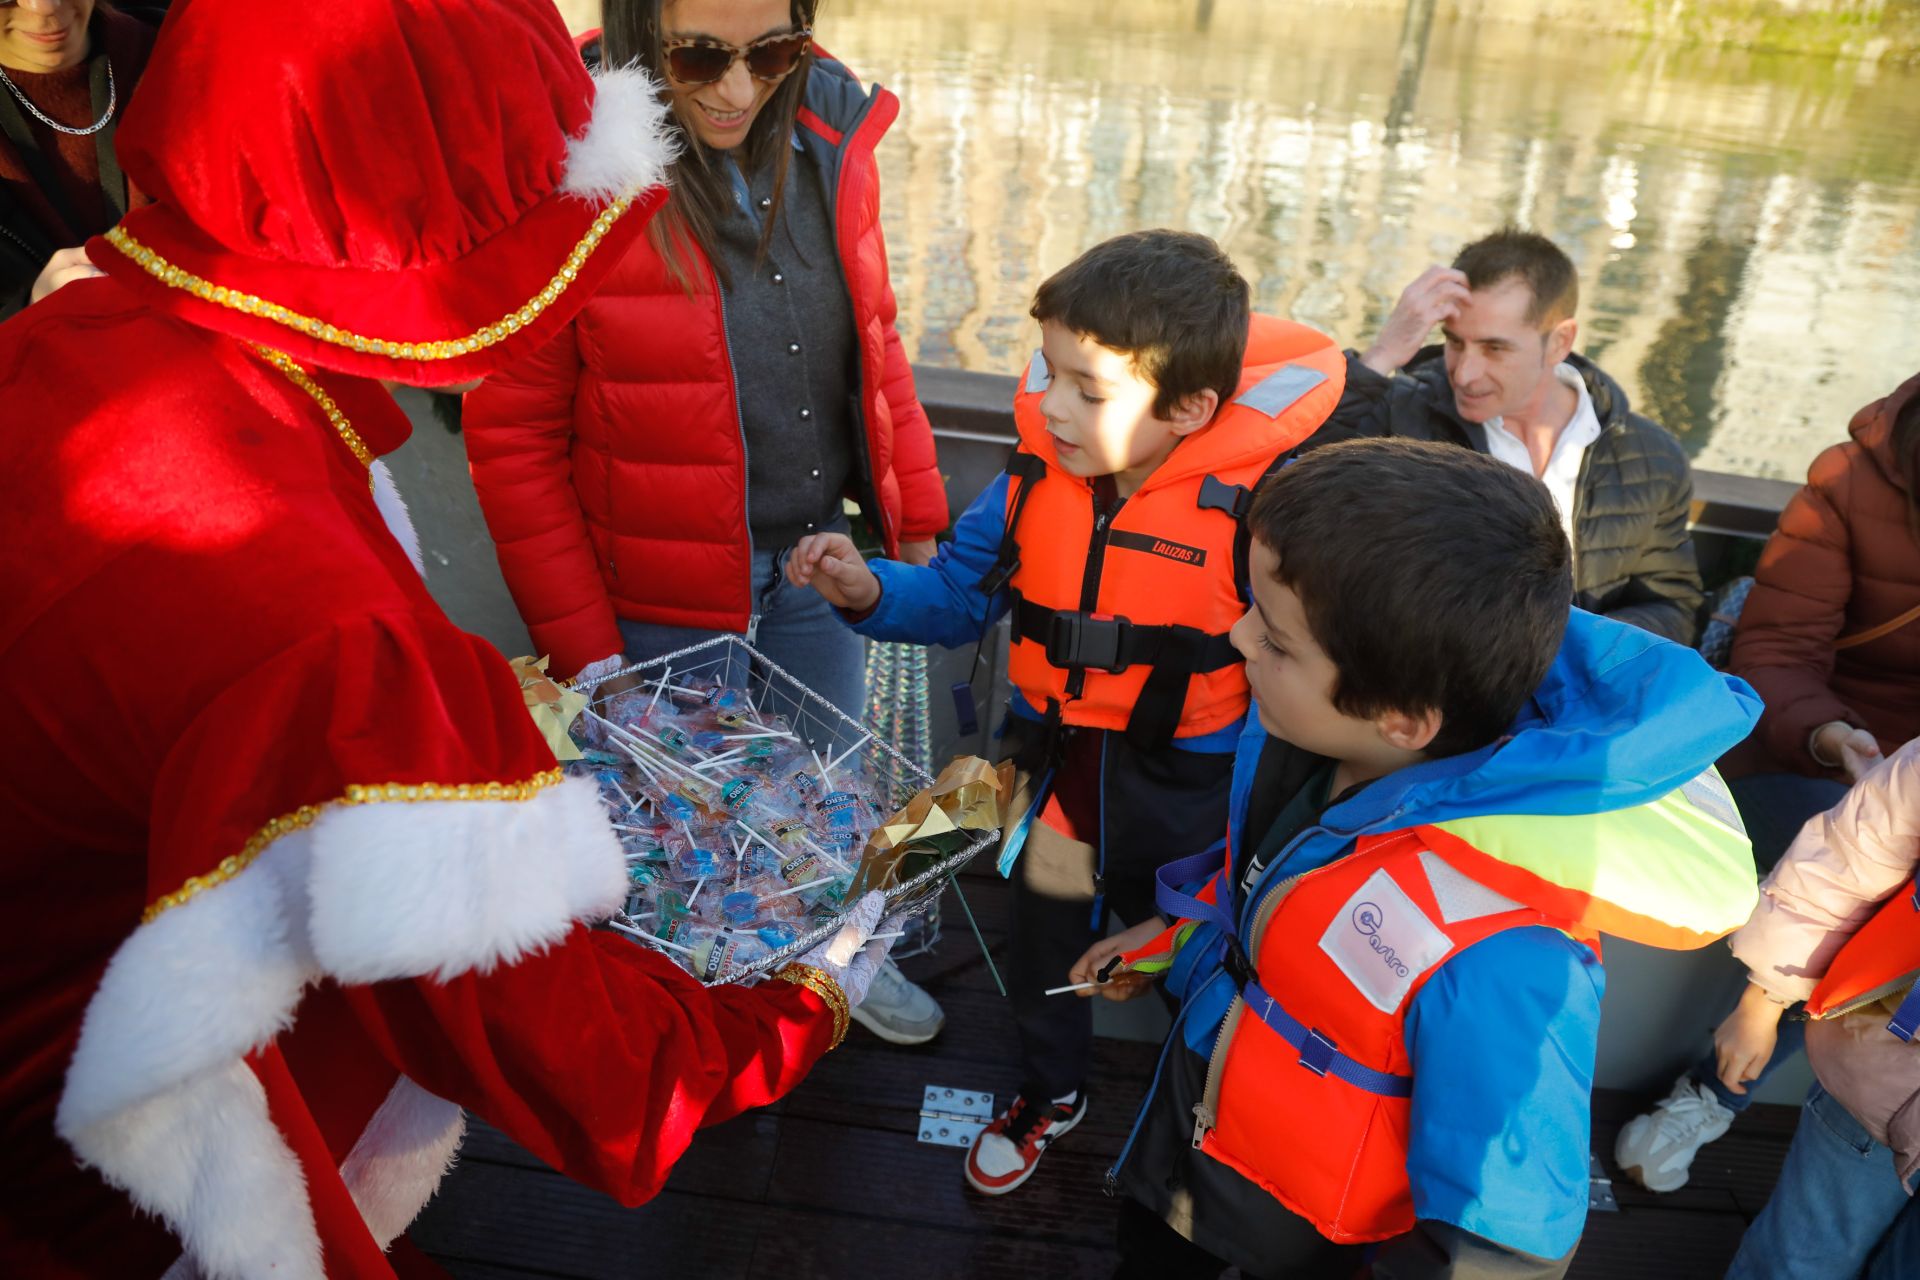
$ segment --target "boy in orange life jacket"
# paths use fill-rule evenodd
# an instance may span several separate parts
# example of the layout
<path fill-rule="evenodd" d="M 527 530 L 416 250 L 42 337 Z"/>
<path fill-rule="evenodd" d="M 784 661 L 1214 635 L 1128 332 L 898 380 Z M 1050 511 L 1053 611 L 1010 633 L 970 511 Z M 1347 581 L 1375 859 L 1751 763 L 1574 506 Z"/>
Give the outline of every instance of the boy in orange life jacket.
<path fill-rule="evenodd" d="M 1252 607 L 1233 629 L 1257 708 L 1238 752 L 1226 844 L 1160 869 L 1160 905 L 1178 926 L 1156 934 L 1154 921 L 1090 948 L 1071 976 L 1091 981 L 1119 956 L 1126 967 L 1100 991 L 1124 999 L 1162 970 L 1182 1007 L 1140 1118 L 1109 1179 L 1123 1193 L 1121 1277 L 1211 1276 L 1234 1264 L 1250 1277 L 1349 1277 L 1370 1260 L 1374 1279 L 1545 1280 L 1563 1275 L 1586 1219 L 1590 1091 L 1603 983 L 1598 931 L 1667 946 L 1700 946 L 1740 923 L 1753 899 L 1750 849 L 1711 763 L 1757 719 L 1753 693 L 1688 650 L 1623 623 L 1571 610 L 1571 555 L 1550 497 L 1539 481 L 1485 456 L 1443 445 L 1374 440 L 1327 446 L 1288 466 L 1264 486 L 1250 510 Z"/>
<path fill-rule="evenodd" d="M 1183 849 L 1189 833 L 1224 823 L 1232 750 L 1249 703 L 1245 680 L 1227 633 L 1243 609 L 1241 515 L 1257 480 L 1329 414 L 1344 384 L 1344 362 L 1330 338 L 1302 326 L 1249 314 L 1249 287 L 1212 240 L 1188 233 L 1149 230 L 1105 241 L 1043 283 L 1031 310 L 1043 339 L 1013 405 L 1020 440 L 1006 471 L 967 510 L 929 567 L 864 561 L 844 535 L 815 535 L 799 542 L 787 563 L 792 582 L 814 585 L 868 637 L 970 647 L 1004 614 L 1012 617 L 1010 674 L 1016 693 L 1005 739 L 1033 797 L 1002 847 L 1003 870 L 1014 880 L 1008 984 L 1024 1080 L 1018 1096 L 969 1153 L 965 1176 L 983 1194 L 1006 1194 L 1029 1178 L 1046 1147 L 1084 1117 L 1092 1022 L 1088 1005 L 1043 994 L 1106 927 L 1109 908 L 1127 921 L 1152 914 L 1152 869 Z"/>

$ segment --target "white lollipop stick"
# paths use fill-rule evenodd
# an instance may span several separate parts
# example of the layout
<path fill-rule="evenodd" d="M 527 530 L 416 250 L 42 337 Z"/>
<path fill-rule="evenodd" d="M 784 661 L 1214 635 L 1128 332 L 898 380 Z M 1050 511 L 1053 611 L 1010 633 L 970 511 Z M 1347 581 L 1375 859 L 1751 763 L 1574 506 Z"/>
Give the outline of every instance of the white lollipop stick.
<path fill-rule="evenodd" d="M 810 889 L 825 889 L 825 883 L 817 880 L 813 880 L 761 895 L 762 899 L 784 896 Z"/>
<path fill-rule="evenodd" d="M 687 899 L 687 905 L 690 909 L 698 897 L 706 881 L 706 877 L 703 876 L 698 880 L 694 889 Z"/>
<path fill-rule="evenodd" d="M 824 792 L 832 790 L 831 780 L 827 765 L 823 761 L 818 752 L 809 745 L 809 751 L 817 767 Z"/>
<path fill-rule="evenodd" d="M 1047 989 L 1043 994 L 1049 996 L 1090 989 L 1100 986 L 1100 982 L 1090 981 Z"/>
<path fill-rule="evenodd" d="M 850 756 L 865 746 L 874 737 L 869 731 L 861 740 L 848 748 L 829 762 L 829 767 L 837 768 Z"/>
<path fill-rule="evenodd" d="M 608 923 L 610 927 L 663 948 L 691 957 L 695 954 L 692 948 L 670 942 L 655 935 L 611 919 Z"/>
<path fill-rule="evenodd" d="M 672 669 L 670 665 L 665 669 L 664 675 L 657 681 L 654 693 L 641 717 L 643 719 L 652 712 L 666 686 L 666 681 L 670 680 L 672 673 Z"/>

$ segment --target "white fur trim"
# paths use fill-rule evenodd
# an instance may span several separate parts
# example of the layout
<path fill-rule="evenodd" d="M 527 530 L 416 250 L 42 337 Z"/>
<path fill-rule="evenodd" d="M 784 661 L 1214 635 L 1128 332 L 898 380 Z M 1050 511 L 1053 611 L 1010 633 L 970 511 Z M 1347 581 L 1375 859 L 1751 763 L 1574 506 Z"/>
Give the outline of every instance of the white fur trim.
<path fill-rule="evenodd" d="M 680 137 L 657 83 L 638 65 L 602 70 L 593 77 L 596 89 L 591 118 L 585 132 L 570 141 L 562 190 L 589 202 L 602 202 L 635 194 L 665 181 L 667 168 L 679 153 Z"/>
<path fill-rule="evenodd" d="M 578 919 L 603 919 L 622 904 L 627 883 L 623 856 L 592 780 L 574 777 L 525 801 L 440 801 L 362 805 L 329 811 L 314 824 L 314 858 L 310 881 L 312 938 L 324 970 L 344 982 L 363 983 L 431 973 L 443 979 L 470 970 L 483 971 L 560 940 Z"/>
<path fill-rule="evenodd" d="M 418 573 L 424 578 L 426 572 L 419 536 L 389 468 L 382 459 L 376 459 L 371 465 L 372 487 L 376 505 L 386 525 L 400 544 Z"/>
<path fill-rule="evenodd" d="M 453 1163 L 465 1131 L 465 1115 L 458 1105 L 437 1097 L 402 1076 L 341 1165 L 341 1174 L 372 1235 L 384 1250 L 399 1236 L 422 1210 Z"/>
<path fill-rule="evenodd" d="M 270 1118 L 262 1088 L 241 1057 L 291 1025 L 304 986 L 327 975 L 349 983 L 483 970 L 560 939 L 578 921 L 605 917 L 624 894 L 624 860 L 591 781 L 576 778 L 522 801 L 385 803 L 330 809 L 309 828 L 280 837 L 247 869 L 137 928 L 115 953 L 88 1007 L 56 1115 L 56 1129 L 81 1157 L 143 1209 L 163 1217 L 188 1250 L 169 1276 L 243 1280 L 269 1275 L 295 1280 L 321 1277 L 320 1248 L 300 1169 Z M 427 1199 L 457 1145 L 463 1123 L 458 1109 L 403 1081 L 378 1112 L 342 1169 L 373 1234 L 386 1244 Z"/>
<path fill-rule="evenodd" d="M 246 873 L 159 916 L 134 932 L 116 953 L 90 1003 L 56 1115 L 56 1128 L 78 1154 L 142 1208 L 165 1219 L 207 1280 L 274 1275 L 296 1279 L 322 1276 L 320 1248 L 299 1168 L 268 1114 L 264 1091 L 240 1057 L 290 1023 L 294 1005 L 311 974 L 286 923 L 287 870 L 301 864 L 307 832 L 286 836 Z"/>

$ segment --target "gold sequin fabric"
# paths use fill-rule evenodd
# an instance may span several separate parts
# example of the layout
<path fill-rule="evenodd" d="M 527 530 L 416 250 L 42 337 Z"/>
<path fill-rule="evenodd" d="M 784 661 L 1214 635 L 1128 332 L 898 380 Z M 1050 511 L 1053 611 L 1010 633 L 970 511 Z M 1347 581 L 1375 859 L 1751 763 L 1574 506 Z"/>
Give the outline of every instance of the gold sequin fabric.
<path fill-rule="evenodd" d="M 254 350 L 309 396 L 324 413 L 336 432 L 361 464 L 370 469 L 374 460 L 374 454 L 354 429 L 346 416 L 327 392 L 295 361 L 288 354 L 263 346 L 254 346 Z"/>
<path fill-rule="evenodd" d="M 303 333 L 322 342 L 349 350 L 410 361 L 436 361 L 456 359 L 494 345 L 533 322 L 566 291 L 617 220 L 630 209 L 633 197 L 623 197 L 609 204 L 598 216 L 547 285 L 524 304 L 493 323 L 456 339 L 407 341 L 357 334 L 243 291 L 211 282 L 172 263 L 117 225 L 104 235 L 110 244 L 167 287 L 181 289 L 208 303 L 265 319 Z"/>
<path fill-rule="evenodd" d="M 153 901 L 142 914 L 143 924 L 240 874 L 280 837 L 310 826 L 327 808 L 338 805 L 456 800 L 495 800 L 524 801 L 563 780 L 563 770 L 557 768 L 536 774 L 524 781 L 447 784 L 435 783 L 395 783 L 348 786 L 340 798 L 318 805 L 308 805 L 274 819 L 250 836 L 237 853 L 228 856 L 206 874 L 189 878 L 180 888 Z"/>
<path fill-rule="evenodd" d="M 787 966 L 775 974 L 776 978 L 801 986 L 819 996 L 832 1012 L 834 1019 L 834 1032 L 828 1051 L 838 1047 L 844 1039 L 850 1023 L 850 1004 L 841 986 L 831 975 L 818 967 L 796 963 Z"/>

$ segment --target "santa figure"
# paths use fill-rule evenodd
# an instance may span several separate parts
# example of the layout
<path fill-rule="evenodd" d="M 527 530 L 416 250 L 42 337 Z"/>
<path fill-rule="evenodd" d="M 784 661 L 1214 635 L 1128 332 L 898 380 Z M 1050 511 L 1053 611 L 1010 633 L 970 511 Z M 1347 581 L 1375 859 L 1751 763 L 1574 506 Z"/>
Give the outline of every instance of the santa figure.
<path fill-rule="evenodd" d="M 87 248 L 106 278 L 74 282 L 0 327 L 0 1201 L 0 1274 L 23 1277 L 392 1277 L 388 1249 L 435 1190 L 472 1109 L 563 1172 L 631 1204 L 653 1195 L 698 1128 L 784 1094 L 838 1038 L 878 961 L 876 895 L 834 943 L 760 987 L 706 989 L 656 955 L 589 927 L 623 900 L 624 860 L 590 781 L 564 781 L 503 658 L 444 617 L 386 519 L 396 511 L 376 460 L 405 440 L 409 424 L 380 383 L 465 384 L 541 344 L 584 301 L 661 199 L 662 104 L 638 71 L 588 80 L 556 10 L 543 0 L 330 0 L 319 6 L 195 0 L 175 8 L 118 138 L 125 173 L 155 199 Z"/>

